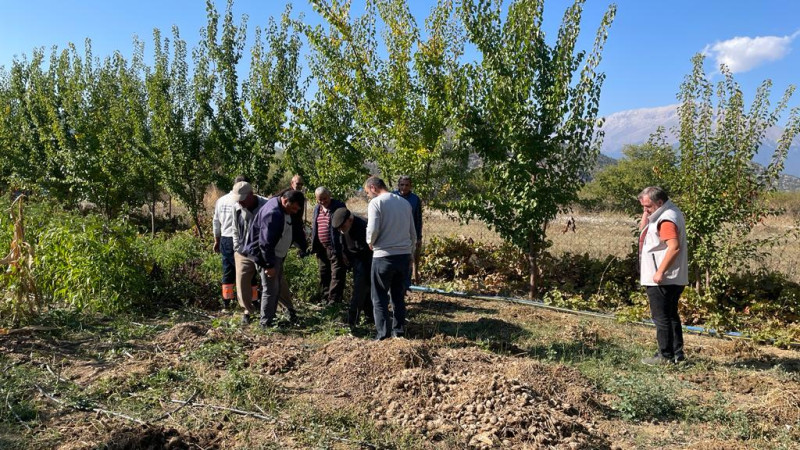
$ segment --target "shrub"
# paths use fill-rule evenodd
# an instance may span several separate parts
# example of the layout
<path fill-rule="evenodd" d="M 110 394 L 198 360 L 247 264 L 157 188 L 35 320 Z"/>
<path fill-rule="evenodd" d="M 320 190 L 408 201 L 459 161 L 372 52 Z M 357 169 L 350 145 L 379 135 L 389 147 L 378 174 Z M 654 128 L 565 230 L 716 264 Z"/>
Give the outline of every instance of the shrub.
<path fill-rule="evenodd" d="M 304 258 L 300 258 L 297 252 L 292 250 L 287 256 L 284 262 L 284 274 L 287 278 L 290 289 L 296 300 L 303 302 L 309 302 L 317 300 L 319 293 L 319 277 L 316 259 L 310 255 Z"/>
<path fill-rule="evenodd" d="M 219 279 L 221 275 L 221 258 L 210 250 L 210 244 L 201 240 L 190 231 L 184 231 L 169 235 L 158 235 L 154 238 L 140 237 L 139 246 L 148 258 L 147 271 L 151 274 L 154 301 L 164 305 L 192 304 L 203 306 L 215 306 L 219 295 Z"/>
<path fill-rule="evenodd" d="M 664 377 L 654 377 L 650 374 L 629 378 L 617 378 L 611 381 L 607 389 L 618 396 L 618 400 L 613 404 L 613 408 L 618 411 L 623 419 L 631 421 L 639 421 L 656 419 L 661 420 L 677 419 L 684 404 L 678 397 L 677 389 L 664 381 Z"/>
<path fill-rule="evenodd" d="M 35 274 L 40 293 L 48 304 L 70 307 L 79 311 L 86 310 L 107 313 L 116 313 L 147 304 L 150 298 L 147 273 L 143 271 L 144 257 L 136 244 L 138 237 L 132 227 L 122 220 L 107 222 L 96 214 L 82 217 L 74 213 L 58 211 L 50 215 L 50 219 L 37 235 Z"/>

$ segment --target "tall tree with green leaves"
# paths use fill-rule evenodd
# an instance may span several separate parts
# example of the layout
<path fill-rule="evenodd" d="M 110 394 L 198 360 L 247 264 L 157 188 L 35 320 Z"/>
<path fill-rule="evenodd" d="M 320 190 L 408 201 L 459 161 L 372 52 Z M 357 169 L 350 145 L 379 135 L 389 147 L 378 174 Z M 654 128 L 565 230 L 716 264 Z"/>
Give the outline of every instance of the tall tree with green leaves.
<path fill-rule="evenodd" d="M 300 37 L 290 18 L 291 6 L 287 7 L 278 23 L 271 17 L 267 29 L 255 28 L 255 42 L 251 50 L 251 58 L 249 79 L 243 84 L 243 97 L 246 106 L 244 112 L 250 135 L 248 151 L 241 156 L 239 172 L 249 176 L 257 191 L 266 193 L 275 189 L 282 174 L 276 152 L 280 147 L 286 148 L 288 141 L 287 129 L 291 111 L 295 111 L 301 103 L 305 91 L 299 83 L 302 69 L 300 58 L 301 42 Z"/>
<path fill-rule="evenodd" d="M 791 86 L 787 88 L 777 105 L 772 109 L 769 101 L 772 83 L 769 79 L 760 85 L 749 108 L 745 107 L 744 94 L 728 69 L 723 65 L 720 69 L 723 79 L 714 86 L 704 71 L 704 56 L 699 54 L 692 59 L 693 69 L 686 77 L 679 92 L 679 165 L 673 185 L 678 202 L 686 215 L 687 231 L 691 256 L 690 261 L 698 289 L 704 284 L 706 292 L 712 293 L 718 286 L 724 286 L 728 276 L 746 261 L 757 255 L 758 243 L 747 238 L 754 225 L 771 213 L 765 201 L 765 194 L 774 189 L 793 139 L 800 133 L 800 107 L 789 110 L 784 129 L 770 162 L 764 170 L 757 170 L 752 161 L 762 144 L 767 130 L 777 124 L 786 110 L 795 88 Z"/>
<path fill-rule="evenodd" d="M 417 192 L 428 199 L 448 185 L 453 175 L 466 166 L 466 158 L 458 145 L 461 127 L 457 115 L 467 93 L 460 58 L 463 53 L 464 36 L 452 2 L 447 0 L 438 1 L 426 23 L 427 38 L 423 39 L 405 0 L 386 0 L 367 3 L 367 9 L 361 17 L 351 17 L 349 2 L 314 0 L 313 5 L 326 21 L 327 27 L 304 27 L 312 50 L 310 64 L 313 80 L 318 85 L 318 95 L 299 116 L 300 132 L 295 136 L 306 137 L 303 146 L 315 141 L 313 129 L 334 129 L 330 145 L 320 146 L 333 156 L 322 161 L 334 160 L 335 166 L 313 168 L 326 178 L 339 173 L 349 186 L 359 186 L 367 167 L 391 182 L 400 174 L 410 175 L 415 181 Z M 299 155 L 304 150 L 295 146 L 291 151 Z M 291 155 L 291 162 L 300 160 Z"/>
<path fill-rule="evenodd" d="M 481 61 L 469 70 L 473 83 L 466 126 L 474 150 L 483 164 L 469 174 L 473 189 L 465 189 L 456 207 L 465 217 L 481 219 L 508 241 L 527 252 L 530 265 L 530 296 L 536 296 L 539 288 L 539 258 L 549 245 L 547 238 L 547 225 L 574 201 L 583 182 L 582 175 L 591 169 L 598 153 L 602 132 L 598 132 L 598 104 L 604 75 L 596 71 L 616 9 L 612 4 L 603 16 L 591 52 L 576 51 L 584 0 L 577 0 L 566 10 L 554 45 L 547 44 L 542 26 L 544 0 L 517 0 L 509 3 L 507 15 L 502 14 L 502 0 L 464 0 L 463 17 L 469 40 L 480 51 Z"/>

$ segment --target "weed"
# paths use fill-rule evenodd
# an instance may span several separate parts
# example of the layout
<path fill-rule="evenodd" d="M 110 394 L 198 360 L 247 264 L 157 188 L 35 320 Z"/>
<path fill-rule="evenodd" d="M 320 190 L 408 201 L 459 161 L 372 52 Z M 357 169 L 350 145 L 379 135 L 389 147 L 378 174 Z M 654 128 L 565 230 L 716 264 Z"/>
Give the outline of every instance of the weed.
<path fill-rule="evenodd" d="M 677 389 L 662 378 L 655 379 L 650 375 L 638 375 L 617 377 L 608 382 L 607 388 L 609 392 L 615 394 L 618 398 L 613 407 L 620 414 L 623 419 L 631 421 L 656 420 L 671 420 L 679 417 L 684 401 L 679 398 Z"/>

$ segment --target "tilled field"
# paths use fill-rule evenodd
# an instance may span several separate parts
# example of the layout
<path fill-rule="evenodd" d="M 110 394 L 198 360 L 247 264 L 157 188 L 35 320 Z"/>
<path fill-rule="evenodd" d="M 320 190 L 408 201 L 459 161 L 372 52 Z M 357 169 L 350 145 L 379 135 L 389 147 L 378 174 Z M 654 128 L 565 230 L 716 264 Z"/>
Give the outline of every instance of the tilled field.
<path fill-rule="evenodd" d="M 1 337 L 4 404 L 0 442 L 2 448 L 441 448 L 543 448 L 562 449 L 645 448 L 791 448 L 800 436 L 800 360 L 797 353 L 701 337 L 686 338 L 692 365 L 662 368 L 642 367 L 637 360 L 652 347 L 653 330 L 508 305 L 434 296 L 411 296 L 409 338 L 377 342 L 347 335 L 333 322 L 307 311 L 302 327 L 262 332 L 255 327 L 239 328 L 233 315 L 184 316 L 129 323 L 102 323 L 80 328 L 54 327 L 17 330 Z M 653 388 L 663 384 L 672 389 L 665 393 Z M 651 409 L 660 402 L 668 403 L 661 409 Z"/>

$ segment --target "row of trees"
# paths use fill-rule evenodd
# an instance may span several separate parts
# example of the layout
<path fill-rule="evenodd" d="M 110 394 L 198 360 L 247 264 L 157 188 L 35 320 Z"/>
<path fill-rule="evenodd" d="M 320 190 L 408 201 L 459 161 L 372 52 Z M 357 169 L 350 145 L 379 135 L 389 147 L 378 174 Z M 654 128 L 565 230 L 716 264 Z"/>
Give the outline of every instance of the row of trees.
<path fill-rule="evenodd" d="M 204 193 L 211 183 L 226 189 L 234 174 L 248 174 L 262 192 L 272 191 L 285 170 L 302 174 L 311 185 L 326 185 L 341 197 L 359 186 L 370 172 L 390 180 L 401 174 L 411 175 L 427 203 L 456 212 L 465 220 L 480 219 L 529 255 L 531 295 L 538 291 L 538 260 L 548 246 L 547 225 L 573 202 L 597 156 L 602 135 L 597 111 L 604 75 L 597 70 L 616 9 L 612 4 L 601 19 L 591 50 L 577 50 L 584 0 L 576 0 L 565 12 L 556 38 L 547 40 L 542 27 L 545 0 L 515 0 L 505 7 L 500 0 L 439 0 L 420 28 L 404 0 L 369 0 L 363 15 L 352 17 L 349 1 L 310 0 L 325 24 L 311 27 L 287 11 L 263 29 L 256 27 L 248 77 L 240 80 L 237 70 L 245 49 L 247 17 L 235 22 L 230 0 L 222 17 L 207 0 L 207 24 L 191 54 L 176 28 L 169 39 L 154 31 L 152 65 L 145 64 L 144 45 L 136 40 L 130 62 L 117 53 L 102 60 L 93 58 L 88 40 L 83 56 L 72 46 L 60 52 L 35 50 L 32 57 L 14 61 L 9 71 L 0 73 L 0 184 L 39 190 L 69 205 L 91 200 L 110 218 L 130 207 L 148 204 L 153 215 L 158 197 L 167 192 L 188 207 L 198 228 Z M 765 212 L 751 205 L 780 169 L 789 143 L 797 132 L 797 111 L 792 112 L 783 143 L 764 179 L 750 177 L 747 166 L 767 127 L 778 120 L 791 93 L 771 112 L 768 103 L 769 84 L 761 88 L 751 110 L 745 113 L 741 92 L 728 72 L 718 89 L 718 104 L 713 105 L 713 87 L 703 72 L 700 55 L 681 90 L 680 150 L 676 153 L 655 142 L 678 165 L 673 187 L 684 199 L 699 270 L 709 281 L 720 243 L 734 236 L 720 234 L 718 224 L 757 220 Z M 476 49 L 476 61 L 465 61 L 465 46 Z M 719 185 L 720 178 L 741 182 L 735 186 Z M 644 171 L 649 178 L 662 172 Z"/>
<path fill-rule="evenodd" d="M 115 217 L 131 208 L 147 204 L 154 216 L 157 199 L 167 192 L 187 207 L 197 225 L 208 185 L 226 186 L 233 173 L 247 174 L 260 189 L 271 189 L 281 173 L 276 167 L 276 149 L 283 136 L 290 109 L 303 97 L 300 85 L 300 39 L 292 27 L 288 8 L 279 22 L 271 21 L 266 29 L 255 28 L 255 45 L 251 48 L 250 76 L 240 83 L 236 69 L 244 49 L 246 17 L 236 25 L 229 4 L 225 17 L 220 17 L 211 2 L 207 2 L 208 24 L 202 31 L 202 39 L 189 54 L 178 29 L 173 27 L 171 39 L 163 37 L 159 29 L 153 32 L 153 65 L 145 64 L 144 43 L 135 39 L 132 59 L 128 60 L 119 52 L 102 59 L 94 57 L 89 39 L 82 54 L 71 44 L 64 50 L 53 49 L 48 56 L 43 49 L 34 49 L 32 56 L 15 60 L 7 71 L 0 72 L 0 185 L 13 188 L 35 189 L 70 206 L 85 201 L 93 203 L 108 217 Z"/>
<path fill-rule="evenodd" d="M 198 228 L 203 196 L 209 183 L 225 187 L 234 174 L 248 174 L 262 192 L 271 190 L 285 169 L 303 174 L 312 185 L 327 185 L 340 196 L 360 185 L 371 171 L 391 180 L 401 173 L 413 176 L 420 194 L 431 203 L 460 212 L 464 218 L 482 218 L 506 238 L 529 251 L 533 268 L 546 245 L 546 225 L 577 196 L 582 172 L 592 165 L 597 152 L 596 117 L 602 76 L 596 69 L 615 9 L 612 5 L 602 20 L 594 48 L 588 53 L 576 49 L 584 0 L 578 0 L 566 11 L 555 44 L 548 43 L 542 30 L 543 0 L 513 0 L 504 18 L 501 1 L 469 0 L 456 7 L 451 0 L 439 0 L 421 30 L 404 0 L 367 1 L 364 15 L 351 17 L 349 2 L 311 0 L 326 24 L 312 27 L 290 17 L 290 10 L 263 30 L 257 28 L 251 52 L 249 77 L 240 82 L 236 69 L 245 49 L 247 17 L 235 23 L 230 0 L 222 18 L 210 0 L 207 4 L 208 23 L 189 60 L 186 43 L 175 28 L 170 41 L 155 30 L 153 66 L 145 64 L 144 45 L 136 40 L 131 61 L 118 54 L 95 60 L 88 41 L 83 56 L 72 46 L 59 52 L 54 48 L 48 60 L 43 50 L 35 50 L 31 59 L 16 60 L 0 80 L 0 179 L 5 186 L 33 187 L 69 205 L 90 200 L 111 218 L 131 206 L 148 205 L 153 216 L 158 197 L 167 192 L 187 206 Z M 308 80 L 301 80 L 301 40 L 307 41 Z M 465 63 L 463 55 L 467 42 L 478 48 L 477 62 Z M 531 290 L 536 291 L 536 270 L 531 271 Z M 313 95 L 306 96 L 307 83 L 314 83 Z M 285 164 L 278 168 L 278 149 Z"/>

